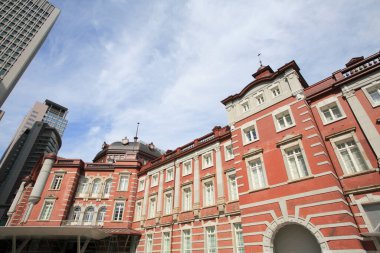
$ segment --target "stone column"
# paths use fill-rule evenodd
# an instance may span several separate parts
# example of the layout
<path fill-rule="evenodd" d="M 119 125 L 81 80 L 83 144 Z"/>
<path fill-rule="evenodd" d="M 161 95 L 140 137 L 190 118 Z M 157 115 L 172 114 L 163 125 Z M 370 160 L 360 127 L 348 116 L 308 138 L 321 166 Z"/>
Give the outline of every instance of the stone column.
<path fill-rule="evenodd" d="M 180 209 L 179 207 L 180 187 L 180 167 L 178 163 L 176 163 L 175 166 L 175 177 L 174 194 L 174 204 L 173 215 L 173 219 L 175 222 L 178 218 L 178 214 Z"/>
<path fill-rule="evenodd" d="M 193 183 L 194 190 L 193 188 L 194 200 L 193 207 L 194 215 L 195 217 L 199 217 L 200 203 L 200 177 L 199 158 L 199 154 L 196 154 L 196 156 L 194 159 L 194 185 Z"/>
<path fill-rule="evenodd" d="M 224 212 L 225 203 L 224 186 L 224 176 L 222 164 L 222 160 L 221 155 L 220 146 L 219 146 L 215 148 L 216 162 L 216 176 L 217 196 L 217 203 L 219 212 L 222 213 Z"/>
<path fill-rule="evenodd" d="M 353 112 L 370 145 L 374 151 L 378 161 L 378 165 L 379 167 L 380 159 L 380 136 L 376 128 L 366 112 L 358 99 L 355 95 L 355 91 L 354 90 L 350 90 L 345 92 L 344 91 L 344 95 L 347 100 L 347 101 Z"/>
<path fill-rule="evenodd" d="M 144 221 L 146 219 L 147 205 L 148 200 L 149 196 L 149 191 L 150 185 L 149 183 L 150 175 L 146 175 L 145 186 L 144 191 L 144 195 L 142 211 L 141 220 Z"/>
<path fill-rule="evenodd" d="M 47 180 L 49 176 L 51 170 L 56 159 L 56 155 L 54 154 L 48 154 L 45 158 L 43 164 L 39 173 L 28 201 L 34 204 L 35 204 L 40 200 L 42 192 L 45 186 Z"/>
<path fill-rule="evenodd" d="M 161 170 L 159 174 L 159 186 L 157 200 L 156 222 L 158 223 L 160 218 L 162 215 L 162 210 L 163 194 L 164 176 L 164 170 Z"/>

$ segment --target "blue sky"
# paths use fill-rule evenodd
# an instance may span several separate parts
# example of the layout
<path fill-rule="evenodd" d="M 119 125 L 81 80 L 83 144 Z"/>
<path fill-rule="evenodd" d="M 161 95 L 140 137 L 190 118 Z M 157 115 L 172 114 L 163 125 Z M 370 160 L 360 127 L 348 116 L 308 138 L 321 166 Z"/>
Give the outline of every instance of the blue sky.
<path fill-rule="evenodd" d="M 259 68 L 257 53 L 261 51 L 263 63 L 275 69 L 294 59 L 301 68 L 301 72 L 310 85 L 343 67 L 348 60 L 356 56 L 367 56 L 380 50 L 380 4 L 377 0 L 297 1 L 141 1 L 117 0 L 50 0 L 54 5 L 61 9 L 61 14 L 44 44 L 3 106 L 6 113 L 0 123 L 0 154 L 6 148 L 22 119 L 36 101 L 43 101 L 47 98 L 69 108 L 68 123 L 59 155 L 68 158 L 80 158 L 89 162 L 100 149 L 104 140 L 108 143 L 120 140 L 126 136 L 133 138 L 137 122 L 141 122 L 139 138 L 147 142 L 153 141 L 161 149 L 173 149 L 207 133 L 216 125 L 226 126 L 227 120 L 224 108 L 220 101 L 230 95 L 238 92 L 253 79 L 251 75 Z"/>

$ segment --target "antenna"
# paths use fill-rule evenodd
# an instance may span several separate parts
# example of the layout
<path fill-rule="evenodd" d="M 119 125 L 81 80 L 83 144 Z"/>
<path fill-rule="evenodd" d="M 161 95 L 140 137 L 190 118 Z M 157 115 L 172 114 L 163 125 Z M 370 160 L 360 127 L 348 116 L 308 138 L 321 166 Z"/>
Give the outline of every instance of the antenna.
<path fill-rule="evenodd" d="M 261 53 L 257 53 L 259 54 L 257 55 L 259 59 L 260 68 L 261 67 L 263 66 L 262 63 L 260 56 L 261 56 Z"/>
<path fill-rule="evenodd" d="M 138 135 L 139 125 L 140 124 L 138 121 L 137 125 L 136 134 L 134 138 L 134 139 L 136 143 L 138 139 Z"/>

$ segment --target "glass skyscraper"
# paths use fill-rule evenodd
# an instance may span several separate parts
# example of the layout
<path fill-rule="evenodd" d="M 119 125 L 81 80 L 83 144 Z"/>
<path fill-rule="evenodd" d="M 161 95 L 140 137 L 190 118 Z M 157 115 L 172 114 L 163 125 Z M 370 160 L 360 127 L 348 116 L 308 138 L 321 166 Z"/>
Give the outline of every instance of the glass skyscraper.
<path fill-rule="evenodd" d="M 45 0 L 1 0 L 0 3 L 0 108 L 8 96 L 32 59 L 42 44 L 51 29 L 59 14 L 60 10 L 55 7 Z"/>

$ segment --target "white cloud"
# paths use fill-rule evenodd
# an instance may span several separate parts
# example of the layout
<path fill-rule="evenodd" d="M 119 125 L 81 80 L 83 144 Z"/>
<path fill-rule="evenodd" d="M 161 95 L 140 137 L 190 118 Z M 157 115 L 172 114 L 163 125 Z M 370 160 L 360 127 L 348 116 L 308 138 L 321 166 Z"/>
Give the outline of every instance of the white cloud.
<path fill-rule="evenodd" d="M 103 141 L 111 142 L 134 136 L 137 122 L 141 122 L 140 137 L 146 141 L 152 141 L 159 147 L 173 149 L 209 132 L 213 126 L 227 124 L 224 108 L 220 101 L 229 95 L 239 92 L 252 79 L 251 75 L 258 67 L 257 53 L 261 51 L 264 64 L 270 64 L 274 70 L 295 58 L 307 81 L 311 84 L 343 66 L 349 58 L 360 55 L 368 55 L 377 51 L 380 40 L 379 6 L 376 1 L 357 2 L 349 1 L 320 2 L 316 1 L 194 1 L 180 2 L 174 1 L 133 3 L 129 1 L 115 0 L 111 2 L 95 1 L 56 2 L 62 9 L 61 16 L 44 46 L 8 100 L 5 109 L 7 113 L 0 125 L 0 131 L 8 136 L 12 135 L 21 119 L 36 100 L 51 99 L 69 108 L 69 126 L 65 134 L 60 155 L 91 160 L 99 150 Z M 4 149 L 10 137 L 0 139 L 0 145 Z"/>

